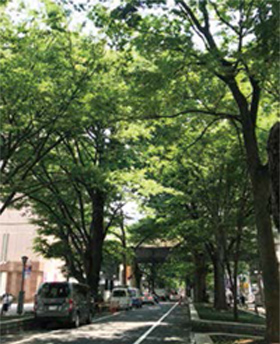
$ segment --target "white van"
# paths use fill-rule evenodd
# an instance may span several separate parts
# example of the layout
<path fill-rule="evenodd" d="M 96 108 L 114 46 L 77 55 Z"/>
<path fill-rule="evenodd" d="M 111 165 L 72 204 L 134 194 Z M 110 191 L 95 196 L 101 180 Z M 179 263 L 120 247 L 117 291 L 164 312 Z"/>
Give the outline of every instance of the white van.
<path fill-rule="evenodd" d="M 130 295 L 129 291 L 127 288 L 117 287 L 112 290 L 111 298 L 110 296 L 110 301 L 111 307 L 115 307 L 120 309 L 124 309 L 129 310 L 127 309 L 132 309 L 132 299 Z"/>

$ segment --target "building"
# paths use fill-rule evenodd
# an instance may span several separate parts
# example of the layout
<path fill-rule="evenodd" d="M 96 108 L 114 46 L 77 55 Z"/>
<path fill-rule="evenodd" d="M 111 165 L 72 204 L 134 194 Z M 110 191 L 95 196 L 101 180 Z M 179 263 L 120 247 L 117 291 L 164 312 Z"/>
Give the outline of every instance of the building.
<path fill-rule="evenodd" d="M 30 223 L 30 214 L 25 210 L 21 211 L 13 209 L 6 209 L 4 213 L 0 217 L 0 295 L 7 292 L 17 297 L 21 287 L 22 276 L 23 268 L 22 257 L 27 255 L 28 259 L 24 273 L 24 279 L 25 301 L 29 302 L 33 300 L 35 292 L 40 284 L 45 281 L 60 281 L 65 279 L 60 270 L 61 266 L 63 265 L 62 261 L 53 259 L 47 260 L 33 251 L 33 242 L 36 236 L 36 226 Z"/>

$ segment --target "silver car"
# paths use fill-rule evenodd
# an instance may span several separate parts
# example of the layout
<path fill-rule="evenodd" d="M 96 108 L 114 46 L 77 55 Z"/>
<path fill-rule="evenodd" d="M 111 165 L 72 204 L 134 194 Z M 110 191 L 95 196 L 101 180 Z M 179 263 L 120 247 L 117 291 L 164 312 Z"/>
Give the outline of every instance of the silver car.
<path fill-rule="evenodd" d="M 58 323 L 69 324 L 75 327 L 79 327 L 81 323 L 90 323 L 93 315 L 93 301 L 91 297 L 90 288 L 86 285 L 76 283 L 64 282 L 44 282 L 39 288 L 35 297 L 34 307 L 35 319 L 43 325 L 50 323 Z"/>

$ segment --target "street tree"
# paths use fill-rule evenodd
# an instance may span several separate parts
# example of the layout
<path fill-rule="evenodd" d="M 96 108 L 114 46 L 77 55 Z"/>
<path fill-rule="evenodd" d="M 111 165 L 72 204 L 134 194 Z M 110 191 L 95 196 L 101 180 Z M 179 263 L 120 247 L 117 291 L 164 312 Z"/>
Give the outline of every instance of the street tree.
<path fill-rule="evenodd" d="M 25 181 L 32 173 L 32 169 L 59 144 L 67 137 L 71 137 L 72 126 L 74 121 L 68 114 L 78 102 L 91 76 L 95 73 L 99 63 L 98 56 L 103 53 L 99 44 L 91 45 L 91 52 L 86 55 L 83 51 L 84 40 L 77 40 L 77 35 L 68 31 L 65 17 L 62 10 L 54 4 L 46 3 L 46 12 L 39 15 L 34 12 L 24 16 L 20 21 L 15 22 L 12 15 L 19 16 L 21 12 L 13 13 L 7 13 L 8 9 L 3 6 L 1 8 L 1 65 L 0 69 L 1 77 L 1 142 L 1 213 L 16 200 L 22 196 L 19 192 L 25 185 Z M 57 130 L 63 126 L 63 134 L 59 135 Z M 30 188 L 34 190 L 40 186 L 34 184 Z"/>
<path fill-rule="evenodd" d="M 263 275 L 267 316 L 267 341 L 276 342 L 279 337 L 279 275 L 272 228 L 269 202 L 270 200 L 269 173 L 265 151 L 260 140 L 262 134 L 257 127 L 266 120 L 266 126 L 276 121 L 277 108 L 279 99 L 275 95 L 279 89 L 279 52 L 277 48 L 279 44 L 279 1 L 209 1 L 205 0 L 191 1 L 176 0 L 174 5 L 161 1 L 128 1 L 111 12 L 111 16 L 98 17 L 100 25 L 108 28 L 111 41 L 113 36 L 116 47 L 138 51 L 146 61 L 135 76 L 135 82 L 138 86 L 138 105 L 142 106 L 142 116 L 151 118 L 189 116 L 193 114 L 210 116 L 216 119 L 231 121 L 242 134 L 242 143 L 245 149 L 254 200 L 255 216 Z M 114 22 L 124 23 L 118 33 L 114 34 L 118 27 Z M 138 11 L 146 7 L 147 11 Z"/>
<path fill-rule="evenodd" d="M 227 308 L 225 296 L 225 278 L 226 262 L 232 260 L 232 252 L 236 244 L 242 242 L 242 228 L 248 224 L 248 218 L 252 213 L 252 206 L 248 192 L 248 183 L 244 155 L 233 135 L 235 131 L 224 125 L 211 129 L 198 141 L 196 132 L 192 133 L 191 126 L 195 124 L 188 121 L 188 127 L 182 130 L 184 119 L 177 119 L 177 123 L 173 127 L 173 136 L 171 132 L 172 124 L 159 126 L 157 131 L 154 135 L 154 147 L 148 151 L 150 164 L 148 170 L 151 176 L 166 187 L 171 187 L 181 192 L 176 196 L 163 194 L 149 198 L 149 205 L 156 210 L 157 225 L 161 230 L 162 238 L 176 238 L 177 242 L 185 241 L 195 261 L 201 264 L 207 250 L 214 266 L 215 286 L 215 307 L 219 309 Z M 205 299 L 205 283 L 200 282 L 206 277 L 206 264 L 204 273 L 199 278 L 199 273 L 203 268 L 195 264 L 197 276 L 196 281 L 201 280 L 195 286 L 195 291 L 200 295 L 197 299 Z M 240 233 L 236 230 L 238 222 Z M 178 130 L 183 134 L 178 136 Z M 199 125 L 196 119 L 195 126 Z M 220 156 L 224 156 L 221 162 Z"/>

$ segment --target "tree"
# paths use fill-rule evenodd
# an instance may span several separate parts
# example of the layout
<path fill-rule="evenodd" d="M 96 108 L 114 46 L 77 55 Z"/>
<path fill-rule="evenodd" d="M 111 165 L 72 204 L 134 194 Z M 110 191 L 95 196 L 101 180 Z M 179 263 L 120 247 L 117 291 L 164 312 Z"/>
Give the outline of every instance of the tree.
<path fill-rule="evenodd" d="M 84 280 L 90 285 L 94 293 L 98 292 L 99 275 L 102 264 L 103 244 L 110 227 L 117 225 L 123 204 L 122 199 L 122 189 L 125 182 L 117 179 L 117 175 L 126 170 L 130 157 L 130 149 L 125 146 L 125 142 L 118 137 L 118 132 L 124 128 L 115 118 L 118 113 L 123 110 L 119 85 L 116 81 L 116 75 L 111 69 L 107 72 L 102 69 L 98 75 L 92 79 L 84 98 L 83 109 L 78 106 L 80 118 L 72 132 L 72 138 L 64 140 L 54 151 L 52 155 L 42 160 L 33 170 L 33 178 L 30 178 L 30 183 L 35 182 L 45 186 L 42 191 L 34 193 L 27 193 L 28 198 L 32 200 L 31 204 L 39 218 L 36 222 L 40 227 L 41 238 L 37 247 L 42 253 L 52 249 L 53 244 L 48 244 L 44 237 L 50 235 L 54 235 L 65 249 L 62 253 L 71 274 L 79 280 Z M 104 60 L 104 67 L 113 61 L 108 56 L 108 61 Z"/>
<path fill-rule="evenodd" d="M 280 230 L 280 226 L 279 222 L 280 216 L 280 201 L 279 192 L 280 188 L 279 183 L 280 169 L 279 165 L 280 165 L 279 159 L 280 133 L 280 122 L 277 122 L 271 129 L 268 141 L 268 147 L 267 145 L 268 153 L 268 162 L 270 175 L 271 197 L 272 212 L 274 221 L 276 228 L 278 228 L 278 233 Z"/>
<path fill-rule="evenodd" d="M 277 103 L 274 92 L 280 86 L 276 71 L 279 67 L 279 52 L 276 48 L 279 44 L 279 2 L 271 1 L 219 1 L 215 2 L 203 0 L 197 2 L 177 0 L 174 8 L 162 7 L 163 16 L 146 15 L 140 20 L 130 20 L 140 13 L 136 9 L 147 4 L 150 8 L 165 2 L 128 2 L 120 10 L 118 16 L 125 14 L 127 21 L 123 30 L 126 34 L 123 40 L 115 36 L 119 47 L 123 48 L 125 44 L 138 50 L 141 55 L 149 61 L 146 66 L 146 73 L 138 74 L 135 83 L 141 81 L 143 86 L 138 94 L 143 96 L 143 88 L 147 97 L 142 109 L 144 117 L 157 118 L 196 114 L 204 114 L 218 119 L 231 121 L 242 134 L 242 142 L 245 148 L 254 201 L 256 225 L 258 230 L 259 249 L 262 265 L 265 293 L 265 300 L 267 315 L 267 341 L 276 342 L 279 338 L 279 277 L 269 207 L 270 194 L 268 169 L 259 138 L 258 123 L 269 114 L 275 114 Z M 136 27 L 137 34 L 128 39 L 129 34 Z M 195 45 L 194 37 L 203 43 L 199 46 Z M 212 22 L 214 17 L 218 24 L 213 29 Z"/>
<path fill-rule="evenodd" d="M 33 13 L 23 16 L 23 20 L 16 24 L 3 7 L 1 11 L 1 83 L 1 142 L 1 199 L 2 203 L 0 213 L 23 195 L 19 194 L 26 190 L 25 183 L 35 166 L 66 138 L 71 136 L 72 126 L 76 116 L 73 112 L 73 108 L 78 102 L 83 93 L 88 81 L 98 68 L 98 57 L 102 52 L 100 44 L 91 44 L 91 52 L 86 56 L 82 50 L 85 40 L 77 40 L 76 34 L 68 32 L 65 18 L 61 9 L 54 4 L 46 3 L 46 13 L 39 16 Z M 40 186 L 32 184 L 31 190 L 35 190 Z M 63 134 L 59 135 L 58 129 L 63 127 Z M 72 117 L 67 116 L 72 111 Z M 31 21 L 29 15 L 34 16 Z"/>
<path fill-rule="evenodd" d="M 177 148 L 171 148 L 164 129 L 162 135 L 166 141 L 166 149 L 161 154 L 161 166 L 168 155 L 168 165 L 161 169 L 160 175 L 157 174 L 158 166 L 154 166 L 154 176 L 165 185 L 179 190 L 183 194 L 173 200 L 163 198 L 155 204 L 158 216 L 166 217 L 167 212 L 173 219 L 169 220 L 170 226 L 179 227 L 177 231 L 173 229 L 175 233 L 185 240 L 197 263 L 201 263 L 201 267 L 195 264 L 196 281 L 201 279 L 200 283 L 195 284 L 195 293 L 201 296 L 196 299 L 205 299 L 205 288 L 201 282 L 206 276 L 207 267 L 202 258 L 207 250 L 213 264 L 215 281 L 215 307 L 219 309 L 227 308 L 225 293 L 225 273 L 227 264 L 232 258 L 232 251 L 239 236 L 239 246 L 242 239 L 242 230 L 244 226 L 248 226 L 248 217 L 252 212 L 251 202 L 248 196 L 248 181 L 246 177 L 246 169 L 242 152 L 230 133 L 230 128 L 222 124 L 211 130 L 193 146 L 190 145 L 191 134 L 178 137 L 176 141 Z M 238 223 L 241 233 L 237 234 Z M 163 205 L 166 201 L 167 210 Z M 155 142 L 159 143 L 159 137 Z M 175 141 L 171 140 L 175 147 Z M 224 156 L 221 162 L 220 156 Z M 179 221 L 181 225 L 175 225 Z"/>

